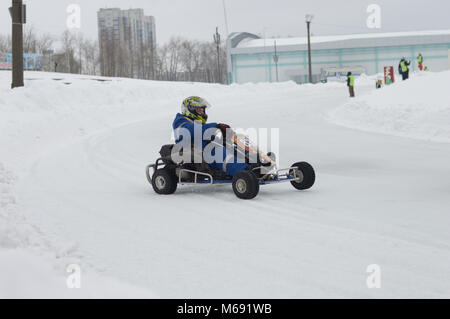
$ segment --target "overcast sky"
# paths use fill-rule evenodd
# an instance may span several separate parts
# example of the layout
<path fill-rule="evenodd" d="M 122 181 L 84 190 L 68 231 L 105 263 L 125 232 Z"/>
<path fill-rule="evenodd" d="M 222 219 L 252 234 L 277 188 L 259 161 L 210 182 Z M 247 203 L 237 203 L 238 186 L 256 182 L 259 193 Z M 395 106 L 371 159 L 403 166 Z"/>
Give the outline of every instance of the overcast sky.
<path fill-rule="evenodd" d="M 450 29 L 450 0 L 442 0 L 312 0 L 225 0 L 228 17 L 229 31 L 245 31 L 258 34 L 265 33 L 267 37 L 305 36 L 306 30 L 304 19 L 305 14 L 310 13 L 315 15 L 312 28 L 314 35 L 323 35 L 346 34 L 375 32 L 365 26 L 368 15 L 366 11 L 369 4 L 380 4 L 382 11 L 382 28 L 376 32 L 408 31 Z M 144 8 L 146 14 L 154 16 L 156 20 L 157 41 L 160 45 L 173 36 L 180 36 L 202 40 L 211 40 L 216 26 L 220 27 L 220 32 L 225 35 L 225 23 L 223 5 L 223 0 L 57 0 L 27 0 L 28 10 L 28 23 L 38 31 L 59 35 L 65 30 L 67 17 L 66 9 L 69 4 L 79 4 L 81 8 L 82 32 L 92 38 L 97 38 L 97 23 L 96 12 L 103 7 L 119 7 L 123 9 L 136 8 Z M 12 0 L 0 0 L 0 34 L 10 33 L 11 25 L 8 9 Z"/>

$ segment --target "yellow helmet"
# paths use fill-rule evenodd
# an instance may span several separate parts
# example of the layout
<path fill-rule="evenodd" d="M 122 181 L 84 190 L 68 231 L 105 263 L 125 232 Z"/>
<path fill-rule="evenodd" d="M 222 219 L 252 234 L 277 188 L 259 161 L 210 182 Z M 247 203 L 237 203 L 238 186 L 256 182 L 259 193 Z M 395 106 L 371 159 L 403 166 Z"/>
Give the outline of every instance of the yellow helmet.
<path fill-rule="evenodd" d="M 194 120 L 195 121 L 199 121 L 203 124 L 206 124 L 208 117 L 206 110 L 207 109 L 211 107 L 209 103 L 204 99 L 200 97 L 196 96 L 192 96 L 185 99 L 182 104 L 182 114 Z M 204 110 L 203 114 L 200 114 L 196 111 L 199 109 L 204 109 Z"/>

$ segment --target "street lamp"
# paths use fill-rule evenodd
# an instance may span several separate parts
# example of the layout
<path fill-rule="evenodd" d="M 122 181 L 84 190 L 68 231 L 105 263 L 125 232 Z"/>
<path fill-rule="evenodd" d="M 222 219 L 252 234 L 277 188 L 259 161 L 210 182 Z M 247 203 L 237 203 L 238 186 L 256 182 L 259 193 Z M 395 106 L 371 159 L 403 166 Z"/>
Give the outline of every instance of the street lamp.
<path fill-rule="evenodd" d="M 24 87 L 24 73 L 23 50 L 23 26 L 26 22 L 26 7 L 21 0 L 12 0 L 12 5 L 9 9 L 12 20 L 12 65 L 12 88 L 20 87 Z"/>
<path fill-rule="evenodd" d="M 274 43 L 275 54 L 273 58 L 275 63 L 276 69 L 276 81 L 279 82 L 278 67 L 279 57 L 277 53 L 277 48 L 276 39 Z"/>
<path fill-rule="evenodd" d="M 220 51 L 221 37 L 218 31 L 218 27 L 216 27 L 216 33 L 212 36 L 214 37 L 214 41 L 217 47 L 217 66 L 218 82 L 221 83 L 222 83 L 221 71 L 220 66 Z"/>
<path fill-rule="evenodd" d="M 310 25 L 314 17 L 313 15 L 309 14 L 307 14 L 305 18 L 306 20 L 307 25 L 308 41 L 308 55 L 309 73 L 309 83 L 312 83 L 312 71 L 311 52 L 311 42 L 310 29 Z"/>

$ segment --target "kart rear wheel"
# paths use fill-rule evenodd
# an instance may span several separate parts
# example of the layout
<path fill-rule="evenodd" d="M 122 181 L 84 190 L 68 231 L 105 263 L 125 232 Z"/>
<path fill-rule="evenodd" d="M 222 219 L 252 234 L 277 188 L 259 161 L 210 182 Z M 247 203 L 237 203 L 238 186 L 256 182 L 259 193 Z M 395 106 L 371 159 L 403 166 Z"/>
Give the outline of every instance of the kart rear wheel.
<path fill-rule="evenodd" d="M 159 169 L 153 174 L 152 179 L 152 185 L 154 190 L 157 194 L 164 195 L 169 195 L 175 193 L 177 188 L 177 178 L 175 174 L 171 170 L 165 169 Z"/>
<path fill-rule="evenodd" d="M 304 162 L 300 162 L 290 166 L 293 167 L 297 167 L 298 169 L 298 173 L 300 174 L 299 179 L 300 177 L 299 181 L 292 181 L 291 183 L 296 189 L 301 190 L 306 190 L 311 188 L 315 183 L 316 177 L 314 169 L 309 163 Z M 292 170 L 291 172 L 292 176 L 294 173 Z"/>
<path fill-rule="evenodd" d="M 247 200 L 255 198 L 259 192 L 259 182 L 256 176 L 253 172 L 247 171 L 243 171 L 238 173 L 234 176 L 232 184 L 233 188 L 235 194 L 238 198 Z"/>

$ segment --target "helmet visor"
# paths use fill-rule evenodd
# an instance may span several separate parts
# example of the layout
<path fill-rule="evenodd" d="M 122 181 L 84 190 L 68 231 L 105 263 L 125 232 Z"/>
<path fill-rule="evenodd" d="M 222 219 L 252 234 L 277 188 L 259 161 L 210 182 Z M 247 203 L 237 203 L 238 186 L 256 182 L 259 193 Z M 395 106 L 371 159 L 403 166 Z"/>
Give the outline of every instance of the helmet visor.
<path fill-rule="evenodd" d="M 205 110 L 210 108 L 211 106 L 209 103 L 209 102 L 202 98 L 197 97 L 197 98 L 192 99 L 189 104 L 192 109 L 202 108 L 206 109 Z"/>
<path fill-rule="evenodd" d="M 195 113 L 199 115 L 205 115 L 206 113 L 206 108 L 208 107 L 204 106 L 202 107 L 195 107 Z"/>

